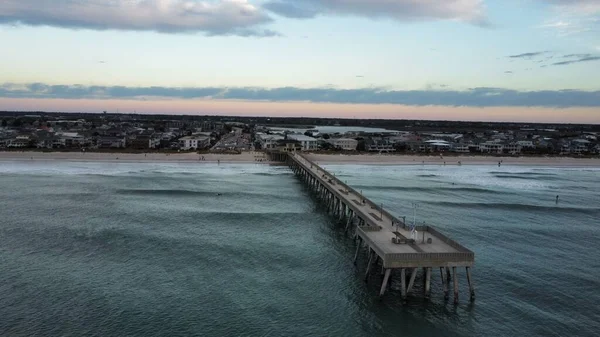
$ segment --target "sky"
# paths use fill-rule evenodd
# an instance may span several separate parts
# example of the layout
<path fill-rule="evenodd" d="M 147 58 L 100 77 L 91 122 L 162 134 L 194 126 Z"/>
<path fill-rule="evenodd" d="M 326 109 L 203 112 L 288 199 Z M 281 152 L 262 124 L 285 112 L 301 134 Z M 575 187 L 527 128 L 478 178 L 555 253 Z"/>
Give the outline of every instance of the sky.
<path fill-rule="evenodd" d="M 0 5 L 0 110 L 164 113 L 214 115 L 305 116 L 328 117 L 592 123 L 600 124 L 600 0 L 1 0 Z"/>

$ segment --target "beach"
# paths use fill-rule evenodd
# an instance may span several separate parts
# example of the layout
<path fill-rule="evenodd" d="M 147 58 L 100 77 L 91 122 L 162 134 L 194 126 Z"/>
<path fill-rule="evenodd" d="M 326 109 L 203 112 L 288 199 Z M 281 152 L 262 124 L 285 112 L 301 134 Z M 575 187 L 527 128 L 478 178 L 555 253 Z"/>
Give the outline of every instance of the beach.
<path fill-rule="evenodd" d="M 503 165 L 551 166 L 558 167 L 600 167 L 600 158 L 583 158 L 561 157 L 506 157 L 484 156 L 428 156 L 406 155 L 390 155 L 368 154 L 345 155 L 341 154 L 308 154 L 307 157 L 318 164 L 349 164 L 372 165 L 461 165 L 498 165 L 499 162 Z"/>
<path fill-rule="evenodd" d="M 324 154 L 306 153 L 307 157 L 319 164 L 350 164 L 373 165 L 445 165 L 494 165 L 518 165 L 568 167 L 600 167 L 600 158 L 545 157 L 504 157 L 482 156 L 424 156 L 395 154 L 391 155 L 369 154 L 356 154 L 352 155 L 340 154 Z M 0 160 L 26 160 L 51 161 L 55 160 L 72 161 L 111 161 L 134 162 L 195 162 L 252 163 L 261 162 L 267 164 L 271 163 L 265 153 L 257 151 L 247 151 L 240 154 L 228 154 L 208 153 L 204 154 L 192 153 L 130 153 L 86 152 L 37 152 L 33 151 L 13 152 L 0 152 Z"/>
<path fill-rule="evenodd" d="M 227 163 L 241 163 L 245 162 L 249 163 L 264 162 L 268 163 L 268 159 L 264 153 L 260 152 L 247 151 L 240 154 L 223 154 L 211 153 L 201 154 L 188 152 L 184 153 L 158 153 L 154 152 L 148 153 L 124 153 L 92 152 L 43 152 L 25 151 L 23 152 L 0 152 L 0 161 L 5 160 L 25 160 L 48 161 L 95 161 L 104 162 L 108 161 L 131 162 L 203 162 L 214 163 L 218 162 Z"/>

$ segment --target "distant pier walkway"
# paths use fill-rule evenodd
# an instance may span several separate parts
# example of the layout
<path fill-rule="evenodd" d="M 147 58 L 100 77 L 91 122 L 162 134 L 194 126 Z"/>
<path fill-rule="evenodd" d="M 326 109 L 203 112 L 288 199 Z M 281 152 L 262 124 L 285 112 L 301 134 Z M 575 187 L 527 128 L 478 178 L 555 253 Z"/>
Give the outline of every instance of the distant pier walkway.
<path fill-rule="evenodd" d="M 404 300 L 413 287 L 417 273 L 421 270 L 425 284 L 424 290 L 426 299 L 430 296 L 431 275 L 434 268 L 439 268 L 441 281 L 443 286 L 445 298 L 448 299 L 451 280 L 453 280 L 454 302 L 458 303 L 459 296 L 457 267 L 465 267 L 471 301 L 476 298 L 470 269 L 474 263 L 474 253 L 439 232 L 430 226 L 417 226 L 413 228 L 378 205 L 368 199 L 304 156 L 298 153 L 272 153 L 272 158 L 287 162 L 291 168 L 319 198 L 326 206 L 329 212 L 345 225 L 346 231 L 351 231 L 358 242 L 354 260 L 355 264 L 362 250 L 366 250 L 368 260 L 365 275 L 366 282 L 376 265 L 380 265 L 383 276 L 380 292 L 380 297 L 385 294 L 393 270 L 400 270 L 401 293 Z"/>

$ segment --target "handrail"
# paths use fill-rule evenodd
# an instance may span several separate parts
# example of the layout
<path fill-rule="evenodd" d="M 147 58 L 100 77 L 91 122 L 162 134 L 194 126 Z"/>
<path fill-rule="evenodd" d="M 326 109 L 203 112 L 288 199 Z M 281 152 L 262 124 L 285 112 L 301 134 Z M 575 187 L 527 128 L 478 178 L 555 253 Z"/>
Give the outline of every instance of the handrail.
<path fill-rule="evenodd" d="M 391 219 L 396 223 L 400 225 L 405 229 L 407 227 L 405 223 L 384 209 L 377 205 L 350 186 L 346 184 L 323 168 L 319 165 L 315 163 L 298 153 L 288 153 L 289 157 L 313 174 L 306 163 L 310 163 L 311 166 L 315 166 L 320 171 L 326 173 L 328 178 L 333 180 L 338 185 L 359 196 L 369 205 Z M 445 256 L 460 256 L 458 254 L 466 254 L 461 256 L 474 260 L 474 253 L 457 242 L 443 234 L 428 224 L 427 226 L 417 226 L 416 230 L 426 231 L 434 235 L 453 248 L 460 251 L 459 253 L 410 253 L 426 258 L 432 254 L 442 254 Z M 372 226 L 367 226 L 359 227 L 360 230 L 367 231 L 372 231 L 372 229 L 364 229 L 373 226 L 380 227 L 376 223 L 372 222 L 364 212 L 350 203 L 348 205 L 355 213 L 360 214 L 364 221 Z M 314 175 L 321 183 L 339 198 L 343 198 L 337 189 L 329 189 L 323 178 L 316 175 Z M 395 254 L 386 254 L 386 256 L 392 256 Z M 296 156 L 300 158 L 305 162 L 300 161 Z M 404 256 L 407 254 L 399 254 Z"/>

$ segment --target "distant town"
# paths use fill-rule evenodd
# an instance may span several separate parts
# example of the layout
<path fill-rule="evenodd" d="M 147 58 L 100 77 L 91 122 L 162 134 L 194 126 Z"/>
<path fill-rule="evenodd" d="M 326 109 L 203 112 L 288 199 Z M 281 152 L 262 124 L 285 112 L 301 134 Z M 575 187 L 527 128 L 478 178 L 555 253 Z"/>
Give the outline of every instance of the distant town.
<path fill-rule="evenodd" d="M 355 153 L 465 154 L 501 155 L 600 156 L 599 125 L 542 124 L 471 122 L 309 118 L 143 115 L 136 114 L 28 112 L 0 112 L 0 151 L 67 151 L 180 152 L 184 151 L 226 153 L 267 150 Z"/>

